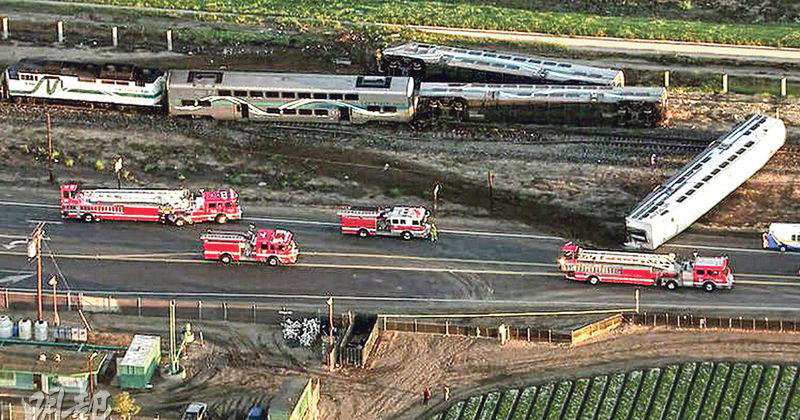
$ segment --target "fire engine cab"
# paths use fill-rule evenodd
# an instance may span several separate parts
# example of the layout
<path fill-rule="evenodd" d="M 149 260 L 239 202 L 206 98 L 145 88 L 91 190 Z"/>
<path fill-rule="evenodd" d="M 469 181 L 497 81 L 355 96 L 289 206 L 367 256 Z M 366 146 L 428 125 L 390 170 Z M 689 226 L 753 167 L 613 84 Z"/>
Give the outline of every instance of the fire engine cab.
<path fill-rule="evenodd" d="M 350 206 L 338 211 L 341 218 L 341 234 L 354 234 L 364 238 L 371 236 L 398 236 L 405 240 L 428 237 L 431 228 L 428 220 L 430 213 L 425 207 L 417 206 L 401 206 L 389 207 L 367 206 Z"/>
<path fill-rule="evenodd" d="M 189 189 L 81 189 L 77 183 L 61 184 L 61 212 L 64 219 L 80 219 L 86 222 L 106 220 L 168 222 L 181 226 L 194 223 L 212 221 L 223 224 L 230 220 L 241 220 L 241 209 L 238 202 L 238 195 L 233 189 L 201 190 L 199 194 L 193 194 Z"/>
<path fill-rule="evenodd" d="M 587 282 L 593 285 L 603 282 L 663 286 L 670 290 L 674 290 L 679 287 L 687 287 L 702 288 L 709 292 L 719 288 L 729 289 L 733 287 L 734 280 L 727 257 L 697 257 L 693 259 L 679 260 L 675 254 L 653 254 L 585 249 L 574 243 L 568 242 L 562 248 L 559 262 L 560 270 L 565 273 L 567 279 Z"/>
<path fill-rule="evenodd" d="M 265 263 L 271 266 L 287 265 L 296 263 L 299 252 L 291 231 L 279 229 L 252 229 L 248 232 L 220 230 L 210 230 L 200 236 L 205 260 L 217 260 L 223 263 L 228 264 L 234 261 L 249 261 Z"/>

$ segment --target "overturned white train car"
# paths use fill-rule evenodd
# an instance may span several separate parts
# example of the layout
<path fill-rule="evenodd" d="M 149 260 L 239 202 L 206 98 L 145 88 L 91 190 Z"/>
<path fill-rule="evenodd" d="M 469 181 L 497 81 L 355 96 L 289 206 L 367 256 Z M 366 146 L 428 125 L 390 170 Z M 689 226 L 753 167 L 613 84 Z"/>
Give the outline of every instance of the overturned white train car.
<path fill-rule="evenodd" d="M 624 86 L 624 73 L 620 70 L 572 63 L 550 58 L 514 53 L 484 50 L 476 50 L 422 43 L 408 43 L 384 49 L 378 57 L 378 69 L 388 75 L 411 76 L 416 80 L 435 81 L 461 81 L 466 80 L 483 82 L 582 85 Z"/>
<path fill-rule="evenodd" d="M 684 166 L 674 175 L 648 195 L 636 206 L 626 219 L 628 246 L 637 248 L 655 249 L 687 228 L 763 167 L 785 142 L 786 128 L 781 120 L 761 115 L 751 115 L 729 132 L 713 142 L 701 153 Z"/>

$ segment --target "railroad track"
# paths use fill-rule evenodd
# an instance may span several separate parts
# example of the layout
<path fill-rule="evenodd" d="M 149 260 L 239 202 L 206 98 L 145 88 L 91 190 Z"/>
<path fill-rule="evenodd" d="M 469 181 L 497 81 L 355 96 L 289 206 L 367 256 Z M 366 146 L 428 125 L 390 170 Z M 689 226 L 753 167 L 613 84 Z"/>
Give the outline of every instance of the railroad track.
<path fill-rule="evenodd" d="M 520 144 L 548 146 L 590 145 L 663 151 L 700 151 L 708 145 L 708 140 L 686 137 L 643 134 L 620 135 L 607 133 L 613 131 L 618 133 L 619 129 L 600 127 L 589 130 L 584 127 L 558 127 L 491 123 L 441 121 L 423 128 L 416 128 L 406 124 L 384 125 L 340 125 L 320 123 L 257 122 L 249 123 L 225 122 L 227 128 L 235 129 L 253 135 L 258 135 L 266 129 L 337 136 L 354 136 L 369 137 L 389 142 L 399 140 L 412 141 L 494 142 L 499 143 L 508 142 Z M 25 111 L 36 109 L 46 111 L 60 111 L 103 114 L 114 112 L 119 114 L 156 115 L 158 110 L 133 108 L 121 109 L 113 107 L 89 107 L 66 104 L 13 103 L 0 101 L 0 106 Z"/>

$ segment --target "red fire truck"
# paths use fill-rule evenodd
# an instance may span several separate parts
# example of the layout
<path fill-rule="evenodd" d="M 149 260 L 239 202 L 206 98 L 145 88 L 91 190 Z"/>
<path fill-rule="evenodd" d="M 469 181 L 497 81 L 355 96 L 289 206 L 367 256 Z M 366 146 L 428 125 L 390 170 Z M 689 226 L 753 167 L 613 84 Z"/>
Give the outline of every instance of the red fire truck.
<path fill-rule="evenodd" d="M 299 252 L 291 231 L 279 229 L 252 229 L 248 232 L 220 230 L 210 230 L 200 236 L 204 253 L 204 260 L 217 260 L 223 263 L 228 264 L 234 261 L 250 261 L 266 263 L 271 266 L 286 265 L 296 263 Z"/>
<path fill-rule="evenodd" d="M 106 220 L 168 222 L 179 226 L 200 222 L 213 221 L 223 224 L 230 220 L 241 220 L 241 209 L 238 202 L 238 195 L 233 189 L 203 190 L 198 194 L 193 194 L 189 189 L 82 189 L 77 183 L 61 184 L 61 210 L 63 219 L 80 219 L 86 222 Z"/>
<path fill-rule="evenodd" d="M 560 270 L 565 273 L 567 279 L 587 282 L 593 285 L 603 282 L 663 286 L 670 290 L 674 290 L 679 287 L 687 287 L 702 288 L 709 292 L 719 288 L 729 289 L 733 287 L 734 280 L 727 257 L 696 257 L 692 260 L 679 260 L 675 254 L 651 254 L 585 249 L 574 243 L 568 242 L 563 246 L 559 262 Z"/>
<path fill-rule="evenodd" d="M 398 236 L 406 240 L 429 237 L 431 227 L 428 221 L 430 213 L 426 208 L 419 206 L 398 206 L 392 207 L 364 206 L 350 206 L 340 210 L 338 214 L 341 218 L 341 234 L 356 234 L 363 238 L 370 236 Z"/>

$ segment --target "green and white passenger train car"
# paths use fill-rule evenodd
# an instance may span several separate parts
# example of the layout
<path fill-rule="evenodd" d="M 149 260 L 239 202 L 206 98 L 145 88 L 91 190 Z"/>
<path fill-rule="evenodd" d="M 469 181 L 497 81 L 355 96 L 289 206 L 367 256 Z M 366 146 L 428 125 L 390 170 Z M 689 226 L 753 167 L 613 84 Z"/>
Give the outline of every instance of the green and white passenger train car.
<path fill-rule="evenodd" d="M 394 122 L 409 122 L 414 116 L 416 104 L 413 79 L 409 77 L 394 77 L 280 73 L 194 70 L 170 70 L 167 83 L 169 92 L 169 114 L 177 116 L 208 117 L 218 119 L 343 123 Z"/>
<path fill-rule="evenodd" d="M 143 68 L 127 64 L 100 64 L 34 59 L 24 59 L 4 69 L 3 75 L 3 96 L 7 99 L 21 101 L 64 102 L 94 104 L 109 104 L 139 107 L 162 107 L 165 91 L 165 76 L 163 71 L 157 69 Z"/>

